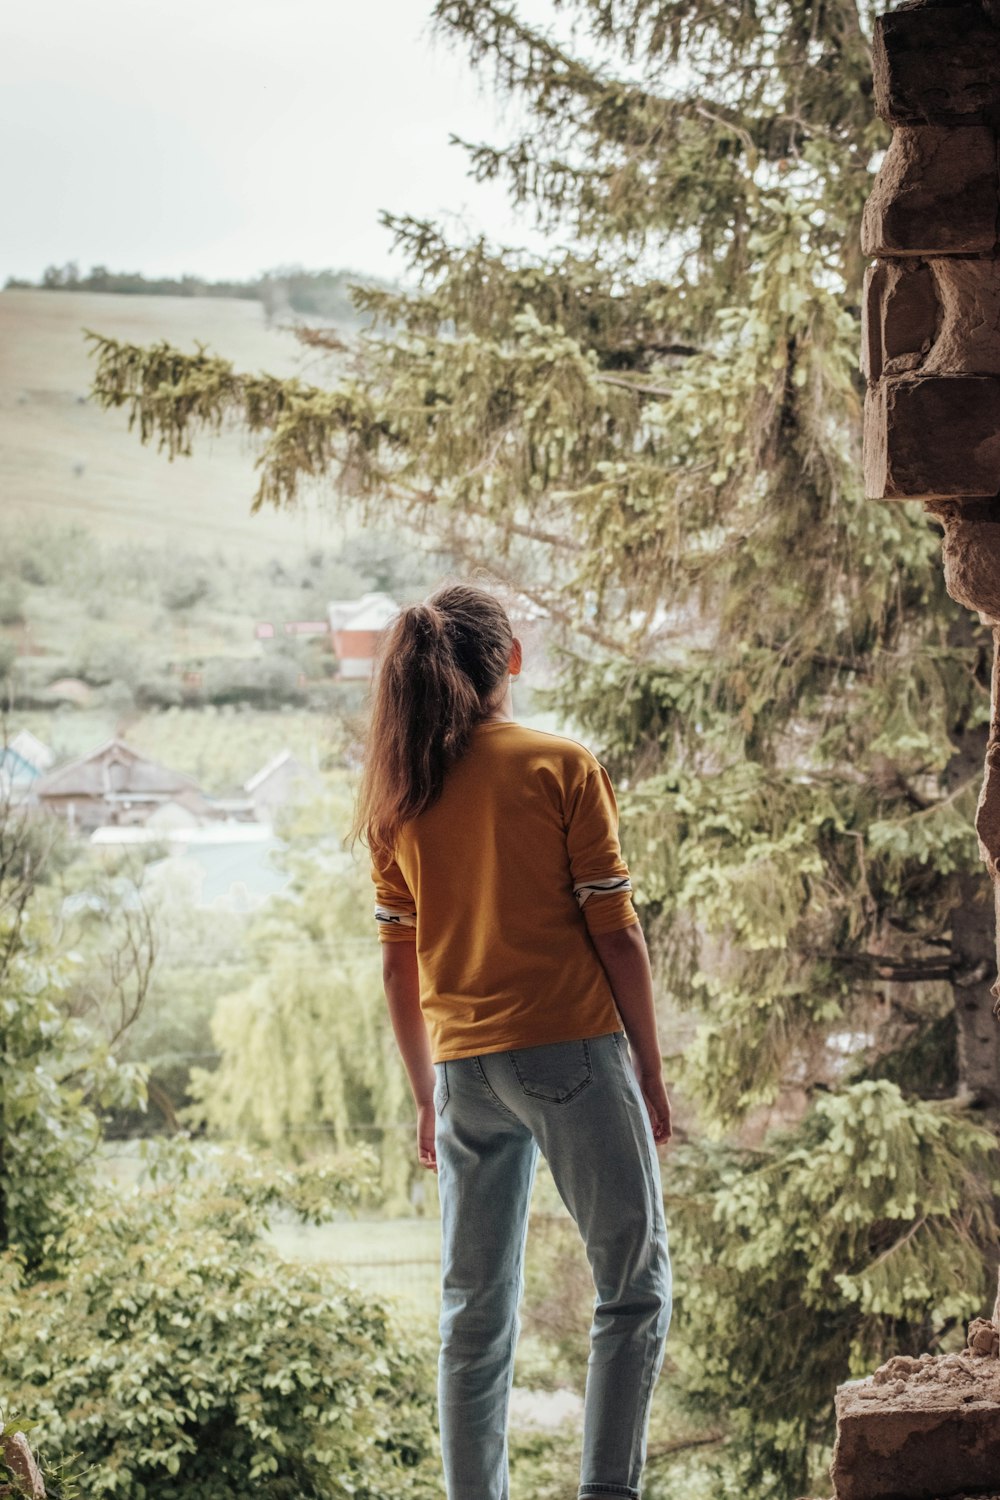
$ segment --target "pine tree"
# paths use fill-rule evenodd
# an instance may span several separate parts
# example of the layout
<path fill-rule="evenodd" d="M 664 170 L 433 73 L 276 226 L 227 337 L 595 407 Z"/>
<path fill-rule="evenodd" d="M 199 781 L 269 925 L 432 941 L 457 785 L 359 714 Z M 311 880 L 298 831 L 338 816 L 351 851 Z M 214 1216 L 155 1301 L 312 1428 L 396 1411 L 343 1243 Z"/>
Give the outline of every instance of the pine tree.
<path fill-rule="evenodd" d="M 525 134 L 505 147 L 465 143 L 475 175 L 505 180 L 558 246 L 542 257 L 484 243 L 451 244 L 431 222 L 386 219 L 420 284 L 416 293 L 358 290 L 374 326 L 358 347 L 354 373 L 331 390 L 240 373 L 212 356 L 98 341 L 97 394 L 173 454 L 187 452 L 193 435 L 232 419 L 262 438 L 259 504 L 292 504 L 301 484 L 325 477 L 372 519 L 405 516 L 462 559 L 506 573 L 561 631 L 562 669 L 554 700 L 601 748 L 623 787 L 623 839 L 665 982 L 699 1022 L 678 1074 L 707 1141 L 691 1143 L 668 1175 L 680 1291 L 673 1354 L 691 1408 L 727 1434 L 719 1453 L 751 1495 L 796 1494 L 820 1472 L 836 1383 L 894 1352 L 941 1347 L 984 1302 L 993 1259 L 1000 1054 L 974 1041 L 989 1001 L 990 901 L 970 828 L 988 708 L 987 635 L 944 594 L 935 531 L 917 508 L 866 503 L 860 480 L 859 216 L 886 133 L 871 111 L 870 8 L 851 1 L 565 0 L 556 13 L 564 43 L 495 0 L 438 0 L 437 27 L 522 103 Z"/>

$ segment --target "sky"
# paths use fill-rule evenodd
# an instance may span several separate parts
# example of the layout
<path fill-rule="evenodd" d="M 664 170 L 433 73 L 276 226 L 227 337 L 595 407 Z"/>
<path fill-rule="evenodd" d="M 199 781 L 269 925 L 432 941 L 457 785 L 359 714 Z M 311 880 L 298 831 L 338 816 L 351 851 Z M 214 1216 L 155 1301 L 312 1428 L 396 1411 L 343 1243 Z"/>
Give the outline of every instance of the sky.
<path fill-rule="evenodd" d="M 278 265 L 345 268 L 392 278 L 406 270 L 377 218 L 381 209 L 438 219 L 455 239 L 482 231 L 501 242 L 540 246 L 542 240 L 527 218 L 513 212 L 500 185 L 474 183 L 461 150 L 448 144 L 450 132 L 476 140 L 504 141 L 516 133 L 516 114 L 463 57 L 430 34 L 428 0 L 78 0 L 0 7 L 0 286 L 9 275 L 35 280 L 48 264 L 78 263 L 153 274 L 245 278 Z M 521 0 L 524 15 L 548 18 L 548 0 Z"/>

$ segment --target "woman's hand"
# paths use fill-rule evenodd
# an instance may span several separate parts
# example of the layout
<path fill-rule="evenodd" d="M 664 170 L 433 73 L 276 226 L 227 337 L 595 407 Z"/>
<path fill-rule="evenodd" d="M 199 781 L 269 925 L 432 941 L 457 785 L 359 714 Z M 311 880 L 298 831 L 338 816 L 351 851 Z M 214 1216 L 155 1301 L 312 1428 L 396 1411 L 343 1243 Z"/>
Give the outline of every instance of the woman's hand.
<path fill-rule="evenodd" d="M 435 1141 L 435 1109 L 432 1101 L 418 1106 L 417 1121 L 417 1135 L 418 1157 L 421 1165 L 430 1170 L 437 1172 Z"/>
<path fill-rule="evenodd" d="M 644 1072 L 636 1068 L 636 1074 L 650 1119 L 654 1140 L 658 1144 L 665 1144 L 670 1140 L 672 1132 L 671 1115 L 671 1108 L 661 1070 L 654 1069 Z"/>

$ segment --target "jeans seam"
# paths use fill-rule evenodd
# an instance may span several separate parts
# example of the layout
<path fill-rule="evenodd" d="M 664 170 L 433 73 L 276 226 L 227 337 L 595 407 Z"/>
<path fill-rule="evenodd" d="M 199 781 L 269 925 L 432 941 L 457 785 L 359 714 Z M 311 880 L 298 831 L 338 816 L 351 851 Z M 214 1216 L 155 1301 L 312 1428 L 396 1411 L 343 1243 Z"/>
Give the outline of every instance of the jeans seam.
<path fill-rule="evenodd" d="M 523 1123 L 515 1113 L 507 1107 L 494 1091 L 487 1078 L 479 1057 L 475 1056 L 473 1060 L 480 1079 L 486 1090 L 498 1108 L 510 1118 L 516 1121 L 520 1124 Z"/>
<path fill-rule="evenodd" d="M 580 1039 L 587 1068 L 587 1076 L 568 1093 L 559 1098 L 553 1098 L 549 1095 L 537 1092 L 527 1085 L 518 1067 L 515 1050 L 509 1051 L 510 1061 L 520 1086 L 526 1096 L 539 1099 L 545 1102 L 559 1105 L 567 1103 L 593 1080 L 593 1064 L 587 1039 Z"/>
<path fill-rule="evenodd" d="M 632 1468 L 639 1464 L 639 1473 L 636 1478 L 641 1476 L 642 1443 L 650 1408 L 656 1365 L 656 1351 L 661 1339 L 657 1331 L 659 1319 L 647 1338 L 647 1356 L 649 1369 L 646 1384 L 646 1389 L 641 1411 L 638 1415 L 636 1426 L 633 1436 L 633 1447 Z"/>
<path fill-rule="evenodd" d="M 450 1087 L 447 1075 L 447 1063 L 443 1060 L 440 1065 L 442 1070 L 434 1091 L 434 1103 L 436 1112 L 438 1116 L 442 1115 L 450 1097 Z M 440 1098 L 440 1105 L 437 1103 Z"/>
<path fill-rule="evenodd" d="M 658 1187 L 659 1162 L 646 1128 L 647 1121 L 644 1117 L 641 1133 L 649 1176 L 650 1202 L 651 1212 L 649 1232 L 649 1242 L 655 1259 L 659 1259 L 658 1220 L 663 1211 L 662 1193 Z M 639 1460 L 643 1434 L 651 1401 L 656 1365 L 656 1351 L 660 1337 L 653 1328 L 648 1336 L 647 1347 L 648 1372 L 644 1399 L 634 1428 L 630 1445 L 630 1478 Z M 629 1084 L 635 1081 L 634 1071 L 625 1051 L 619 1042 L 617 1052 L 630 1076 Z M 638 1495 L 638 1490 L 629 1488 L 621 1492 L 627 1495 Z M 645 1102 L 640 1100 L 640 1108 L 645 1116 Z M 613 1494 L 616 1490 L 612 1489 L 607 1492 Z"/>

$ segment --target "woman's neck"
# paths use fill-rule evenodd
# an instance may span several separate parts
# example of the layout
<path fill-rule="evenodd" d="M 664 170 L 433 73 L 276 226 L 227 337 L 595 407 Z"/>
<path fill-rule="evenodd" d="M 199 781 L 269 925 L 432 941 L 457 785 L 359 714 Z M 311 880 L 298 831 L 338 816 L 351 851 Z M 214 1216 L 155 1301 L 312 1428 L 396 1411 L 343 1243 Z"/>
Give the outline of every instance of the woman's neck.
<path fill-rule="evenodd" d="M 483 722 L 502 721 L 513 721 L 514 717 L 511 685 L 508 679 L 503 697 L 493 706 L 488 714 L 484 716 Z"/>

